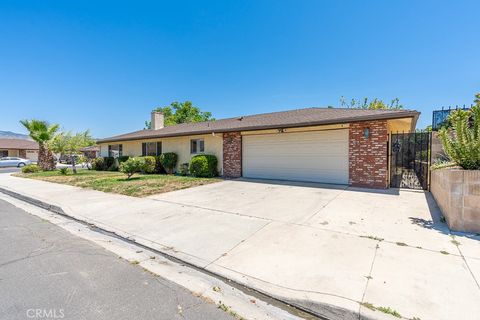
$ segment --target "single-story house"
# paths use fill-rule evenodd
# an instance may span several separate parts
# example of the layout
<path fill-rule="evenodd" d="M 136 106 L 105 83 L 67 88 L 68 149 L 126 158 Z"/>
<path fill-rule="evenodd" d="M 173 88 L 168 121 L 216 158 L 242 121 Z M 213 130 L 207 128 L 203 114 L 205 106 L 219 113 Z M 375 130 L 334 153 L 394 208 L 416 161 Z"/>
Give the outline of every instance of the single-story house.
<path fill-rule="evenodd" d="M 19 139 L 4 138 L 0 138 L 0 157 L 18 157 L 28 159 L 32 161 L 38 161 L 39 146 L 37 142 L 31 140 Z"/>
<path fill-rule="evenodd" d="M 93 146 L 89 146 L 81 148 L 79 150 L 85 157 L 93 159 L 94 158 L 98 157 L 100 152 L 100 147 L 95 145 Z"/>
<path fill-rule="evenodd" d="M 98 140 L 101 156 L 109 156 L 115 152 L 127 156 L 157 155 L 167 152 L 174 152 L 178 154 L 178 165 L 189 162 L 192 156 L 199 154 L 214 154 L 218 159 L 218 170 L 222 176 L 229 178 L 240 177 L 318 182 L 380 188 L 389 187 L 388 146 L 390 133 L 399 131 L 409 132 L 415 129 L 419 112 L 411 110 L 382 110 L 327 108 L 307 108 L 294 110 L 245 116 L 197 123 L 187 123 L 164 127 L 164 118 L 162 113 L 152 113 L 152 129 L 136 131 Z"/>

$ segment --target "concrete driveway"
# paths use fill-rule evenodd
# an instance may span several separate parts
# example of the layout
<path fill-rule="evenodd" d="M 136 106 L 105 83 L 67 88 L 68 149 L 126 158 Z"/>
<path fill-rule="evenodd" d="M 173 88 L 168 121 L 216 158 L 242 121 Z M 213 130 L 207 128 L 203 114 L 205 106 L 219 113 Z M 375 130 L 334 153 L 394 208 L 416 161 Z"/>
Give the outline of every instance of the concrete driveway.
<path fill-rule="evenodd" d="M 474 319 L 480 312 L 480 235 L 452 234 L 440 218 L 439 211 L 429 193 L 396 189 L 384 190 L 356 189 L 342 186 L 255 180 L 234 180 L 143 198 L 135 198 L 45 182 L 0 175 L 0 186 L 63 208 L 66 213 L 175 256 L 200 267 L 334 319 L 380 319 L 398 313 L 404 318 L 435 319 Z"/>
<path fill-rule="evenodd" d="M 213 210 L 226 215 L 236 215 L 260 219 L 266 222 L 247 238 L 212 262 L 207 268 L 236 280 L 289 298 L 329 316 L 341 314 L 343 319 L 357 316 L 344 310 L 357 310 L 364 316 L 380 317 L 385 315 L 361 306 L 357 302 L 391 309 L 408 318 L 433 319 L 473 319 L 473 312 L 480 312 L 480 292 L 480 236 L 461 234 L 454 235 L 441 220 L 441 214 L 430 194 L 422 191 L 390 189 L 386 190 L 371 190 L 342 186 L 243 179 L 225 182 L 149 197 L 154 200 L 195 208 Z M 446 294 L 450 303 L 445 304 Z M 329 311 L 325 304 L 331 304 Z"/>

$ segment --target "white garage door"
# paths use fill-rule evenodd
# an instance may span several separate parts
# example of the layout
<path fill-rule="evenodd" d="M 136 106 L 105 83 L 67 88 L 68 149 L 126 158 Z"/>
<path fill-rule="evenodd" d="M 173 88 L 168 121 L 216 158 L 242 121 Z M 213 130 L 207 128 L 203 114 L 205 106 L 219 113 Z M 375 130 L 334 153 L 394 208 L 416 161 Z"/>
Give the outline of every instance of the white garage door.
<path fill-rule="evenodd" d="M 348 129 L 335 130 L 295 133 L 285 133 L 258 135 L 246 135 L 242 137 L 243 145 L 242 155 L 243 159 L 243 177 L 254 178 L 290 180 L 344 184 L 348 184 Z"/>
<path fill-rule="evenodd" d="M 30 160 L 35 162 L 38 161 L 38 151 L 32 150 L 27 150 L 26 153 L 26 158 Z"/>

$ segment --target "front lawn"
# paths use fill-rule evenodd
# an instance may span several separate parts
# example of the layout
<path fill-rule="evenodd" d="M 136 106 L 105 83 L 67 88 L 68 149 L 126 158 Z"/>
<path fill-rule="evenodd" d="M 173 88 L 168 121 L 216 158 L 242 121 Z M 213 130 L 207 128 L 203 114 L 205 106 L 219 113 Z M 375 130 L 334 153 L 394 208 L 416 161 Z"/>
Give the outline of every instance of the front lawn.
<path fill-rule="evenodd" d="M 70 170 L 68 175 L 62 175 L 58 170 L 34 173 L 21 173 L 15 174 L 15 176 L 34 179 L 92 189 L 105 192 L 117 193 L 130 196 L 141 197 L 203 185 L 220 181 L 218 178 L 200 178 L 179 176 L 158 174 L 150 174 L 146 175 L 136 174 L 128 181 L 125 174 L 117 172 L 86 170 L 81 169 L 74 175 Z"/>

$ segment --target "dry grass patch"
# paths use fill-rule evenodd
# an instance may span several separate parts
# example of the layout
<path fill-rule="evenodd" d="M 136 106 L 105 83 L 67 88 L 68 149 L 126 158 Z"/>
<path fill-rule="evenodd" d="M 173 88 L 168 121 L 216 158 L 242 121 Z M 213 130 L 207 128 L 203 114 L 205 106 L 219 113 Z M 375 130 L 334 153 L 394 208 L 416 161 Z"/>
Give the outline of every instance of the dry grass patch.
<path fill-rule="evenodd" d="M 62 175 L 59 171 L 53 171 L 33 173 L 21 173 L 15 174 L 15 176 L 34 179 L 92 189 L 105 192 L 117 193 L 130 196 L 141 197 L 183 189 L 217 182 L 222 180 L 217 178 L 200 178 L 157 174 L 137 175 L 127 181 L 125 174 L 118 172 L 113 172 L 86 170 L 78 170 L 77 174 L 70 173 L 66 175 Z"/>

